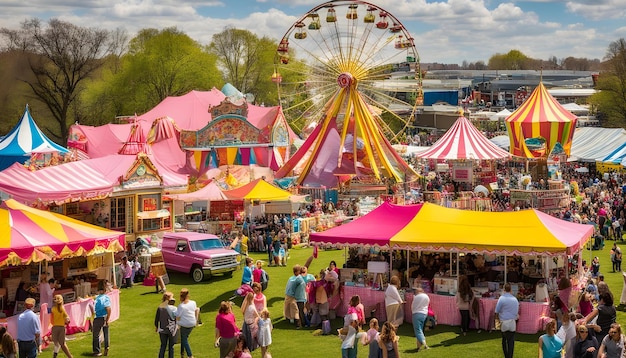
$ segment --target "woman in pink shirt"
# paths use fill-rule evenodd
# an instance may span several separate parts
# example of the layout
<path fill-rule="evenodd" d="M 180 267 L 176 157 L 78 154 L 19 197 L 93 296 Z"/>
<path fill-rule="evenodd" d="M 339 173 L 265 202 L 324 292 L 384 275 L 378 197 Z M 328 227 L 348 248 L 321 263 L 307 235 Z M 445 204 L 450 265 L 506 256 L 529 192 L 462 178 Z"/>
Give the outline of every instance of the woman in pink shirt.
<path fill-rule="evenodd" d="M 215 346 L 220 348 L 220 358 L 224 358 L 228 356 L 229 353 L 233 352 L 237 344 L 237 338 L 239 334 L 239 329 L 237 325 L 235 317 L 232 311 L 231 303 L 227 301 L 222 301 L 219 310 L 217 317 L 216 315 Z"/>

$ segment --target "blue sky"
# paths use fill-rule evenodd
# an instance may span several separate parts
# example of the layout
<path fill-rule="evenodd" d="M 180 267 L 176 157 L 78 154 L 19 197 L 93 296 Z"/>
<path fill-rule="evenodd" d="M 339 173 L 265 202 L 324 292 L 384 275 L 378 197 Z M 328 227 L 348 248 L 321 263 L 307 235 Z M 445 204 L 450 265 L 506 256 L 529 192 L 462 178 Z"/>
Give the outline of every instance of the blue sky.
<path fill-rule="evenodd" d="M 603 59 L 610 42 L 626 37 L 626 0 L 539 0 L 506 2 L 486 0 L 372 0 L 368 2 L 386 10 L 400 20 L 413 37 L 422 62 L 454 63 L 487 61 L 491 55 L 516 49 L 531 57 L 546 60 L 554 55 L 560 60 L 569 56 Z M 0 26 L 15 29 L 27 18 L 36 17 L 45 20 L 54 17 L 82 26 L 93 26 L 111 29 L 124 27 L 132 37 L 141 28 L 161 28 L 175 26 L 202 44 L 209 44 L 212 36 L 228 27 L 248 29 L 259 35 L 280 39 L 296 20 L 325 1 L 298 0 L 65 0 L 1 0 L 0 5 Z"/>

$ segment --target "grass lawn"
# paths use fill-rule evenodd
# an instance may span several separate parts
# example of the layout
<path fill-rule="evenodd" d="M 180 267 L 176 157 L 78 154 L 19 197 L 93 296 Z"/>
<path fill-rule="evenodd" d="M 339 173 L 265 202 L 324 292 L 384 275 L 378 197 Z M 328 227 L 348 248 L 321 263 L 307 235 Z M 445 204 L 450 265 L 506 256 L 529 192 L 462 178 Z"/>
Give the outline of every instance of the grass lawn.
<path fill-rule="evenodd" d="M 284 290 L 287 278 L 292 275 L 291 266 L 297 263 L 303 264 L 312 252 L 312 248 L 291 249 L 289 267 L 266 267 L 270 276 L 269 287 L 265 292 L 274 325 L 273 340 L 270 351 L 274 357 L 300 356 L 305 357 L 340 357 L 340 340 L 335 336 L 312 336 L 313 331 L 307 329 L 297 330 L 282 318 Z M 111 324 L 111 345 L 109 357 L 156 357 L 160 341 L 153 324 L 156 308 L 160 302 L 161 294 L 156 294 L 154 288 L 137 285 L 131 289 L 124 289 L 121 293 L 121 318 Z M 241 270 L 230 278 L 218 276 L 195 285 L 187 275 L 171 273 L 168 290 L 174 292 L 178 304 L 178 294 L 181 288 L 186 287 L 200 308 L 203 325 L 194 329 L 190 337 L 190 342 L 195 358 L 218 357 L 218 350 L 213 347 L 215 318 L 220 302 L 229 298 L 240 284 Z M 426 332 L 427 342 L 433 349 L 418 353 L 422 357 L 463 357 L 489 357 L 502 356 L 500 332 L 471 332 L 465 337 L 457 335 L 458 327 L 439 325 L 435 330 Z M 618 303 L 623 284 L 622 274 L 612 273 L 609 252 L 612 241 L 607 241 L 607 247 L 600 251 L 584 251 L 584 258 L 590 263 L 592 255 L 600 258 L 601 270 L 613 292 Z M 537 355 L 537 340 L 539 335 L 528 335 L 516 334 L 515 357 L 529 357 Z M 91 356 L 91 333 L 82 333 L 67 338 L 70 350 L 75 357 Z M 415 355 L 415 340 L 411 324 L 404 323 L 399 330 L 401 356 L 411 356 Z M 309 271 L 315 273 L 326 267 L 330 260 L 335 260 L 340 268 L 344 261 L 343 250 L 320 251 L 318 259 L 314 260 Z M 242 316 L 239 308 L 235 307 L 237 322 L 241 326 Z M 625 323 L 626 314 L 618 310 L 618 322 Z M 333 329 L 340 327 L 344 321 L 339 318 L 332 322 Z M 360 347 L 358 357 L 367 357 L 367 347 Z M 252 253 L 254 259 L 266 259 L 266 254 Z M 52 348 L 48 347 L 41 356 L 52 357 Z M 253 358 L 260 357 L 260 349 L 252 353 Z M 179 356 L 180 345 L 175 345 L 175 353 Z M 240 306 L 241 297 L 234 301 Z"/>

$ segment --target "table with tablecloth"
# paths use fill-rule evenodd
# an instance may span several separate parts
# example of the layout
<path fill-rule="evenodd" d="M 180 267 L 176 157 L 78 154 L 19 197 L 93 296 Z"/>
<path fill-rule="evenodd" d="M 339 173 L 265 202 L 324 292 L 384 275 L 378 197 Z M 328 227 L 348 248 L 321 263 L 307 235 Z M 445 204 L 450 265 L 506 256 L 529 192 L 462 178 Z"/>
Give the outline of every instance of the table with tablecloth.
<path fill-rule="evenodd" d="M 525 334 L 534 334 L 544 329 L 545 319 L 550 314 L 549 305 L 546 303 L 539 303 L 522 301 L 520 304 L 520 317 L 517 326 L 517 332 Z M 432 309 L 437 317 L 437 323 L 446 325 L 459 326 L 461 322 L 461 318 L 460 313 L 456 305 L 456 300 L 455 296 L 447 296 L 428 293 Z M 497 299 L 487 298 L 479 298 L 479 325 L 480 329 L 489 330 L 493 330 L 495 323 L 495 307 L 497 303 Z M 406 293 L 406 298 L 405 311 L 405 321 L 412 322 L 411 305 L 413 298 L 413 294 Z"/>
<path fill-rule="evenodd" d="M 373 290 L 368 287 L 342 286 L 340 291 L 341 293 L 341 302 L 336 310 L 337 316 L 344 316 L 348 310 L 351 297 L 358 295 L 364 307 L 365 318 L 372 316 L 378 319 L 381 324 L 386 321 L 385 298 L 385 291 Z"/>
<path fill-rule="evenodd" d="M 64 305 L 70 319 L 70 323 L 66 327 L 66 334 L 72 334 L 78 332 L 86 332 L 89 328 L 89 319 L 91 315 L 91 307 L 93 304 L 93 298 L 89 298 L 65 304 Z M 109 318 L 110 323 L 120 318 L 120 301 L 119 290 L 115 289 L 107 293 L 111 301 L 111 314 Z M 47 312 L 47 305 L 45 302 L 40 308 L 39 316 L 41 325 L 41 335 L 44 336 L 51 331 L 50 320 L 50 316 Z M 17 337 L 17 328 L 18 314 L 5 319 L 7 330 L 13 337 Z"/>

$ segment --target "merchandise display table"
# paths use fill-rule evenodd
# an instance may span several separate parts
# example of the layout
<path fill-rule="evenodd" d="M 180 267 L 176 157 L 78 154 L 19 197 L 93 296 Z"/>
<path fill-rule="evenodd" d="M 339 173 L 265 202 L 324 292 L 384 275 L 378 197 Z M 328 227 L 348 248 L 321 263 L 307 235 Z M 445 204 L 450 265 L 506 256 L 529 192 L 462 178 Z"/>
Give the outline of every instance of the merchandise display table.
<path fill-rule="evenodd" d="M 525 334 L 534 334 L 544 329 L 545 317 L 549 317 L 550 311 L 548 303 L 539 303 L 522 301 L 520 304 L 520 317 L 517 324 L 517 332 Z M 455 296 L 446 296 L 429 293 L 430 300 L 432 308 L 436 315 L 438 324 L 457 326 L 461 324 L 461 318 L 460 313 L 456 305 L 456 300 Z M 497 299 L 487 298 L 479 298 L 479 328 L 485 330 L 493 330 L 495 325 L 495 308 L 497 303 Z M 405 319 L 412 323 L 411 312 L 411 304 L 413 300 L 413 294 L 406 294 Z"/>
<path fill-rule="evenodd" d="M 373 317 L 377 318 L 382 325 L 386 320 L 385 299 L 385 295 L 384 291 L 374 290 L 368 287 L 341 286 L 341 302 L 336 311 L 338 316 L 342 316 L 346 314 L 349 306 L 349 302 L 352 296 L 359 295 L 360 300 L 364 307 L 365 317 L 369 318 L 371 312 L 375 310 Z"/>
<path fill-rule="evenodd" d="M 89 323 L 88 321 L 91 316 L 91 310 L 90 306 L 93 306 L 93 298 L 86 299 L 66 304 L 63 304 L 70 318 L 70 322 L 66 327 L 66 334 L 73 334 L 77 332 L 86 332 L 89 328 Z M 120 298 L 119 291 L 117 289 L 107 293 L 111 301 L 111 312 L 110 323 L 120 318 Z M 50 324 L 50 316 L 47 312 L 47 303 L 41 306 L 39 314 L 41 326 L 41 335 L 44 336 L 49 333 L 51 329 Z M 8 331 L 12 336 L 17 337 L 17 327 L 18 315 L 6 317 L 5 322 L 0 322 L 6 325 Z"/>

